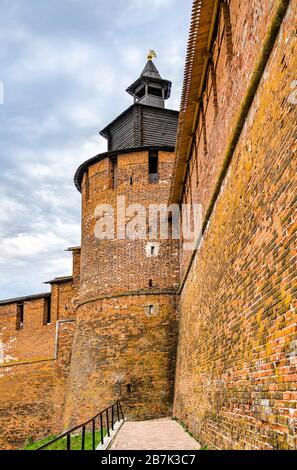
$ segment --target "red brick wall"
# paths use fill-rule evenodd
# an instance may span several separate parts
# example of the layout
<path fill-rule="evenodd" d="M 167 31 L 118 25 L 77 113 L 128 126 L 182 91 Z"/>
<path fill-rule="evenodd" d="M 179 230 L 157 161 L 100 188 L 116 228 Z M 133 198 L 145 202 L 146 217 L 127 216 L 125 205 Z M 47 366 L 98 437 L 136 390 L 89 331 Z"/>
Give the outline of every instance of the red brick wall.
<path fill-rule="evenodd" d="M 61 282 L 55 283 L 51 285 L 52 311 L 52 315 L 59 320 L 64 319 L 73 318 L 75 315 L 76 302 L 76 298 L 78 294 L 78 288 L 77 284 L 76 287 L 72 281 L 65 282 Z"/>
<path fill-rule="evenodd" d="M 76 326 L 68 392 L 67 396 L 65 418 L 65 428 L 89 418 L 115 401 L 120 395 L 125 415 L 128 419 L 150 418 L 170 415 L 172 411 L 173 391 L 173 381 L 175 364 L 177 325 L 175 313 L 176 308 L 175 295 L 140 295 L 132 296 L 128 292 L 125 296 L 99 300 L 83 305 L 79 308 Z M 155 312 L 150 317 L 147 312 L 148 305 L 154 305 Z M 127 384 L 131 384 L 131 393 L 127 389 Z"/>
<path fill-rule="evenodd" d="M 127 204 L 167 203 L 172 174 L 173 152 L 159 152 L 159 184 L 148 184 L 148 151 L 118 155 L 118 188 L 111 188 L 111 161 L 107 158 L 89 167 L 82 184 L 82 248 L 73 251 L 73 281 L 52 283 L 52 323 L 43 326 L 43 298 L 25 302 L 24 329 L 16 332 L 16 304 L 0 305 L 0 449 L 21 447 L 28 436 L 36 438 L 59 432 L 64 427 L 89 417 L 121 395 L 126 416 L 133 419 L 157 417 L 170 414 L 174 392 L 174 414 L 185 423 L 201 443 L 211 448 L 259 449 L 296 448 L 297 404 L 296 249 L 296 100 L 293 93 L 296 80 L 296 34 L 292 26 L 297 13 L 296 2 L 291 2 L 234 152 L 224 182 L 217 192 L 217 185 L 226 161 L 226 154 L 248 87 L 255 75 L 257 62 L 279 2 L 253 0 L 246 2 L 230 0 L 232 56 L 228 61 L 226 25 L 221 11 L 213 53 L 216 88 L 209 68 L 202 100 L 206 118 L 199 114 L 195 145 L 190 162 L 182 202 L 201 203 L 203 217 L 207 215 L 212 199 L 217 197 L 207 228 L 194 259 L 191 251 L 180 250 L 177 242 L 153 240 L 160 243 L 158 257 L 146 257 L 146 240 L 97 240 L 94 235 L 96 220 L 94 212 L 98 203 L 107 203 L 115 207 L 116 196 L 125 194 Z M 174 390 L 173 377 L 176 356 L 177 312 L 179 310 L 179 336 Z M 180 268 L 182 284 L 180 303 L 176 293 L 180 280 Z M 153 306 L 152 315 L 147 314 L 149 305 Z"/>
<path fill-rule="evenodd" d="M 22 362 L 30 360 L 45 359 L 51 358 L 54 355 L 55 325 L 56 318 L 54 311 L 52 321 L 49 325 L 44 325 L 44 298 L 40 298 L 24 302 L 24 324 L 21 330 L 16 330 L 16 324 L 17 304 L 15 303 L 0 306 L 0 318 L 1 324 L 0 335 L 0 339 L 2 346 L 1 363 L 14 362 Z"/>
<path fill-rule="evenodd" d="M 109 204 L 116 209 L 117 196 L 125 195 L 127 206 L 133 203 L 143 204 L 147 208 L 149 204 L 167 203 L 170 183 L 173 153 L 169 152 L 159 152 L 159 170 L 160 180 L 158 184 L 148 184 L 148 151 L 118 155 L 118 186 L 116 190 L 111 189 L 109 158 L 89 167 L 88 192 L 88 199 L 84 188 L 82 192 L 83 201 L 80 294 L 80 302 L 104 294 L 114 294 L 131 290 L 148 289 L 149 279 L 153 280 L 153 286 L 157 288 L 177 288 L 179 280 L 178 249 L 178 242 L 163 240 L 158 257 L 150 258 L 145 257 L 145 249 L 147 242 L 142 240 L 99 240 L 94 237 L 94 230 L 97 219 L 94 215 L 96 206 L 100 204 Z M 130 185 L 130 176 L 133 176 L 133 185 Z M 115 210 L 115 223 L 117 220 L 117 214 Z M 176 261 L 171 263 L 173 257 Z"/>
<path fill-rule="evenodd" d="M 79 287 L 80 279 L 80 263 L 81 253 L 80 248 L 78 248 L 72 250 L 73 256 L 73 284 L 76 289 L 80 288 Z"/>
<path fill-rule="evenodd" d="M 178 241 L 161 240 L 158 257 L 146 257 L 146 240 L 97 240 L 94 234 L 96 219 L 94 212 L 98 204 L 106 203 L 116 207 L 116 196 L 125 194 L 127 204 L 140 203 L 147 207 L 151 203 L 167 203 L 169 192 L 173 153 L 159 151 L 159 183 L 148 184 L 148 151 L 126 153 L 118 156 L 118 186 L 115 191 L 111 186 L 110 163 L 108 158 L 90 167 L 84 181 L 82 193 L 83 197 L 80 294 L 70 376 L 70 386 L 65 416 L 65 425 L 80 421 L 110 404 L 119 394 L 119 385 L 122 381 L 122 392 L 126 391 L 128 376 L 132 382 L 132 393 L 123 397 L 126 414 L 134 418 L 166 415 L 170 412 L 172 404 L 173 378 L 176 338 L 176 323 L 175 292 L 179 279 Z M 149 317 L 147 311 L 150 304 L 154 305 L 154 313 Z M 151 278 L 153 287 L 148 287 Z"/>
<path fill-rule="evenodd" d="M 58 331 L 58 359 L 38 360 L 26 363 L 9 363 L 0 366 L 0 392 L 1 396 L 0 407 L 0 449 L 14 449 L 22 447 L 28 438 L 36 439 L 62 432 L 62 416 L 64 408 L 64 400 L 70 360 L 74 322 L 60 323 Z M 32 350 L 35 347 L 32 342 Z"/>
<path fill-rule="evenodd" d="M 36 439 L 62 431 L 62 417 L 64 409 L 64 401 L 70 361 L 74 324 L 74 306 L 72 302 L 75 293 L 71 282 L 52 285 L 51 323 L 44 326 L 44 298 L 24 302 L 24 322 L 22 330 L 16 330 L 16 318 L 17 304 L 0 305 L 0 449 L 12 449 L 22 447 L 29 437 Z"/>
<path fill-rule="evenodd" d="M 199 113 L 198 123 L 195 135 L 196 142 L 190 164 L 190 169 L 185 185 L 183 197 L 183 202 L 195 202 L 201 204 L 202 215 L 205 216 L 211 200 L 224 160 L 227 148 L 230 142 L 230 137 L 242 105 L 243 98 L 250 80 L 266 34 L 270 26 L 271 20 L 275 13 L 278 2 L 253 0 L 246 2 L 238 0 L 230 0 L 229 4 L 232 36 L 233 58 L 229 62 L 227 58 L 227 42 L 223 10 L 220 9 L 217 32 L 213 48 L 212 59 L 214 64 L 217 98 L 217 109 L 214 103 L 214 84 L 210 66 L 208 69 L 205 90 L 202 97 L 202 104 L 205 116 L 205 121 L 202 112 Z M 186 269 L 191 253 L 182 251 L 181 257 L 182 276 Z"/>
<path fill-rule="evenodd" d="M 296 104 L 292 103 L 293 82 L 296 78 L 296 34 L 292 27 L 297 11 L 296 2 L 291 2 L 259 86 L 207 227 L 181 294 L 178 354 L 177 359 L 174 414 L 185 423 L 198 439 L 210 448 L 231 449 L 257 449 L 296 448 L 297 412 L 296 325 Z M 218 92 L 218 115 L 213 123 L 212 100 L 206 118 L 207 140 L 207 155 L 200 143 L 197 154 L 200 173 L 198 187 L 193 173 L 192 186 L 196 187 L 194 200 L 202 202 L 204 215 L 224 160 L 227 144 L 241 106 L 241 101 L 249 80 L 253 77 L 255 63 L 278 2 L 242 2 L 231 0 L 231 16 L 234 53 L 231 65 L 226 65 L 226 55 L 220 59 L 217 72 Z M 184 272 L 190 255 L 182 253 Z"/>

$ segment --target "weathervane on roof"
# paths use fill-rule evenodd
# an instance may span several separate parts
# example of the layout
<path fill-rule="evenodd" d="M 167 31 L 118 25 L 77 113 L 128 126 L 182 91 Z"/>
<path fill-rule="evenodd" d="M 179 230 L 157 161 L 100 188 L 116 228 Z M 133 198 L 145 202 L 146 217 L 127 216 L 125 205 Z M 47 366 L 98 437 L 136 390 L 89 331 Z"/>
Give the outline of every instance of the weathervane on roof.
<path fill-rule="evenodd" d="M 148 60 L 152 60 L 153 58 L 157 58 L 156 52 L 155 51 L 150 49 L 148 52 L 147 58 Z"/>

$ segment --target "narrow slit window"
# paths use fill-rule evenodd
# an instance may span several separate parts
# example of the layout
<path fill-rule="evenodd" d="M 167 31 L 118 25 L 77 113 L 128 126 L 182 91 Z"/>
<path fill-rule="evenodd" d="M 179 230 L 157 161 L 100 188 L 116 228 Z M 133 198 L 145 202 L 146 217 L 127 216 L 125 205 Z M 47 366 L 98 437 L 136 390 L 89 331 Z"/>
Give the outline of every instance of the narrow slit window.
<path fill-rule="evenodd" d="M 155 253 L 155 247 L 153 244 L 151 247 L 151 255 L 154 255 Z"/>
<path fill-rule="evenodd" d="M 127 392 L 130 393 L 131 393 L 132 389 L 132 388 L 131 384 L 127 384 Z"/>
<path fill-rule="evenodd" d="M 157 183 L 159 178 L 158 171 L 158 151 L 154 150 L 153 150 L 149 152 L 149 182 L 152 183 Z"/>
<path fill-rule="evenodd" d="M 19 330 L 23 329 L 24 321 L 24 303 L 19 303 L 21 304 L 17 304 L 17 312 L 16 325 L 16 329 Z"/>
<path fill-rule="evenodd" d="M 112 185 L 112 189 L 116 189 L 118 184 L 118 161 L 117 157 L 111 161 L 111 175 Z"/>
<path fill-rule="evenodd" d="M 148 308 L 148 315 L 152 315 L 153 313 L 153 305 L 149 305 Z"/>
<path fill-rule="evenodd" d="M 153 286 L 153 282 L 152 279 L 149 279 L 149 287 L 152 287 Z"/>
<path fill-rule="evenodd" d="M 51 322 L 51 299 L 50 297 L 46 299 L 45 298 L 44 309 L 44 322 L 43 320 L 44 325 L 50 324 Z"/>

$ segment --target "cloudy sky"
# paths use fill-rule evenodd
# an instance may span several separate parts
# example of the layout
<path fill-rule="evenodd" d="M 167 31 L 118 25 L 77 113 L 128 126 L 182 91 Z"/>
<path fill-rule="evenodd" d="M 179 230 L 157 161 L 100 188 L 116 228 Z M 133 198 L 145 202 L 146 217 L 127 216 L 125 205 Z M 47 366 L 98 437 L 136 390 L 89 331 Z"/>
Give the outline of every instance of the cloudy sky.
<path fill-rule="evenodd" d="M 4 103 L 0 105 L 0 291 L 0 299 L 42 292 L 49 289 L 42 283 L 56 276 L 71 274 L 71 255 L 64 251 L 67 247 L 80 244 L 80 196 L 73 184 L 73 174 L 81 162 L 107 149 L 106 141 L 98 135 L 98 131 L 131 104 L 131 97 L 123 90 L 139 76 L 146 61 L 147 49 L 154 48 L 159 58 L 155 62 L 162 76 L 173 81 L 172 97 L 166 106 L 178 110 L 179 105 L 186 45 L 192 0 L 0 0 L 0 98 L 3 83 Z"/>

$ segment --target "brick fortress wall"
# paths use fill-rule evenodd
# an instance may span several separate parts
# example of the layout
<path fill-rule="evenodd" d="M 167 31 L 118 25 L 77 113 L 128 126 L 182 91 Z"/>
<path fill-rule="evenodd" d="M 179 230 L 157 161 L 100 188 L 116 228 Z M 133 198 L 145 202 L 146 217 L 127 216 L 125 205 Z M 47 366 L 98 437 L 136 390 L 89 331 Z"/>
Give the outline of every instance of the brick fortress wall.
<path fill-rule="evenodd" d="M 175 293 L 179 279 L 178 241 L 154 239 L 155 251 L 153 256 L 146 256 L 151 251 L 146 240 L 98 240 L 93 233 L 98 219 L 94 213 L 98 204 L 110 204 L 116 209 L 117 196 L 126 195 L 126 206 L 133 203 L 142 204 L 147 208 L 150 203 L 167 203 L 171 178 L 172 162 L 175 155 L 171 152 L 159 151 L 159 183 L 149 183 L 148 151 L 132 152 L 117 156 L 117 187 L 113 190 L 111 175 L 111 160 L 107 158 L 89 167 L 82 185 L 82 212 L 81 281 L 68 394 L 65 417 L 66 426 L 91 416 L 121 395 L 127 418 L 146 418 L 170 414 L 172 406 L 177 327 Z"/>
<path fill-rule="evenodd" d="M 117 187 L 112 188 L 112 161 L 108 157 L 89 166 L 82 183 L 82 258 L 79 248 L 73 248 L 73 278 L 51 282 L 51 323 L 44 324 L 45 296 L 24 300 L 24 326 L 16 331 L 17 304 L 13 301 L 0 305 L 0 436 L 0 449 L 21 447 L 28 436 L 37 438 L 56 433 L 69 426 L 91 416 L 121 396 L 127 418 L 140 419 L 170 415 L 174 392 L 174 415 L 185 423 L 201 443 L 211 448 L 296 449 L 297 416 L 296 357 L 296 98 L 296 32 L 293 26 L 297 13 L 296 2 L 291 1 L 257 89 L 252 86 L 259 71 L 259 58 L 264 56 L 269 32 L 276 19 L 276 10 L 286 1 L 232 0 L 221 8 L 211 57 L 213 68 L 208 67 L 192 152 L 183 191 L 182 202 L 201 204 L 205 230 L 196 255 L 174 242 L 163 240 L 98 240 L 93 233 L 98 220 L 95 210 L 98 204 L 110 204 L 115 208 L 117 196 L 126 194 L 126 203 L 156 204 L 168 202 L 174 156 L 172 152 L 159 151 L 159 184 L 148 184 L 148 150 L 118 154 Z M 230 152 L 230 142 L 246 103 L 248 93 L 253 101 L 235 148 Z M 174 390 L 174 376 L 177 332 L 179 336 Z M 154 245 L 154 256 L 147 256 Z M 202 8 L 214 3 L 208 0 Z"/>
<path fill-rule="evenodd" d="M 231 0 L 230 13 L 233 53 L 228 61 L 227 54 L 228 43 L 222 11 L 213 52 L 215 66 L 217 103 L 214 97 L 214 82 L 209 70 L 203 101 L 205 117 L 200 114 L 183 199 L 202 204 L 203 217 L 207 215 L 211 198 L 217 197 L 207 228 L 191 265 L 191 253 L 181 252 L 183 286 L 181 294 L 178 353 L 177 359 L 174 414 L 183 421 L 201 442 L 211 448 L 228 449 L 284 449 L 297 447 L 296 324 L 296 127 L 297 109 L 292 86 L 296 77 L 297 56 L 296 31 L 293 27 L 297 12 L 296 2 L 291 1 L 283 21 L 223 182 L 218 188 L 217 183 L 226 164 L 225 155 L 248 88 L 256 73 L 256 65 L 280 2 L 243 2 Z"/>
<path fill-rule="evenodd" d="M 45 311 L 45 305 L 49 296 L 42 296 L 38 298 L 24 299 L 23 325 L 21 329 L 17 329 L 17 301 L 0 305 L 0 449 L 13 449 L 22 447 L 27 439 L 31 438 L 36 439 L 61 432 L 64 407 L 64 401 L 69 368 L 75 320 L 75 307 L 74 300 L 77 294 L 77 288 L 75 280 L 55 280 L 51 284 L 51 315 L 50 322 L 46 324 Z M 74 250 L 74 271 L 77 279 L 79 264 L 79 250 Z"/>

